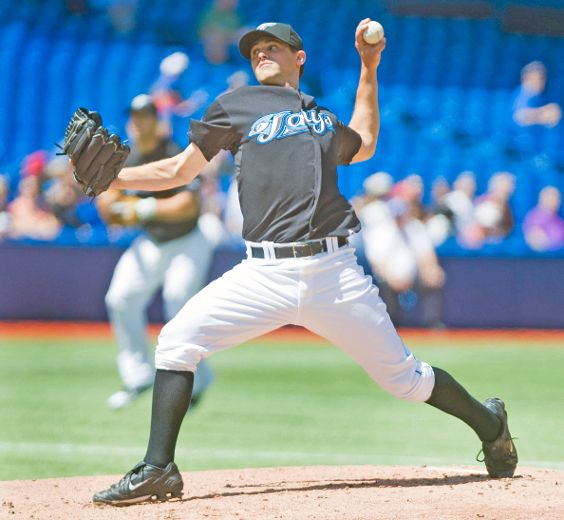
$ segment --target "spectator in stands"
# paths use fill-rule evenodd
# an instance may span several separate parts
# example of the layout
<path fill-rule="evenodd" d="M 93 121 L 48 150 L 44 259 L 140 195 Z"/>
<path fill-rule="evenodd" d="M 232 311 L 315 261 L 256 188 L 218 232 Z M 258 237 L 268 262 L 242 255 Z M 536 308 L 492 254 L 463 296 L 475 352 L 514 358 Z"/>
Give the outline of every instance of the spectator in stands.
<path fill-rule="evenodd" d="M 77 207 L 83 196 L 80 186 L 74 181 L 70 168 L 70 164 L 67 158 L 61 156 L 53 159 L 48 162 L 45 167 L 45 174 L 47 181 L 47 186 L 44 192 L 46 201 L 50 209 L 63 225 L 67 225 L 71 227 L 78 227 L 83 223 L 77 213 Z"/>
<path fill-rule="evenodd" d="M 242 28 L 242 20 L 237 10 L 238 4 L 238 0 L 214 0 L 212 4 L 204 13 L 199 23 L 198 32 L 202 42 L 205 56 L 209 63 L 217 65 L 222 64 L 228 61 L 230 48 L 236 41 L 239 34 Z"/>
<path fill-rule="evenodd" d="M 45 167 L 43 192 L 46 203 L 50 210 L 57 218 L 62 226 L 61 233 L 58 238 L 63 241 L 75 239 L 82 243 L 101 238 L 107 235 L 106 227 L 99 215 L 95 205 L 90 198 L 84 196 L 80 188 L 73 178 L 68 157 L 56 156 L 47 163 Z"/>
<path fill-rule="evenodd" d="M 527 160 L 535 156 L 541 156 L 544 161 L 555 163 L 564 163 L 564 151 L 556 149 L 550 150 L 546 147 L 548 135 L 555 132 L 555 128 L 561 120 L 561 107 L 555 102 L 548 100 L 545 91 L 547 76 L 546 66 L 541 61 L 534 61 L 523 67 L 521 74 L 521 82 L 514 95 L 512 111 L 512 124 L 508 130 L 507 135 L 508 140 L 507 151 L 510 156 L 523 160 Z"/>
<path fill-rule="evenodd" d="M 513 106 L 513 118 L 515 123 L 520 126 L 526 126 L 539 125 L 549 127 L 554 127 L 560 122 L 561 116 L 561 107 L 556 103 L 547 101 L 544 94 L 546 84 L 547 74 L 545 65 L 539 61 L 534 61 L 524 66 L 521 72 L 521 83 L 515 95 Z"/>
<path fill-rule="evenodd" d="M 402 181 L 392 188 L 391 177 L 384 172 L 380 172 L 366 179 L 364 186 L 367 195 L 363 204 L 356 204 L 363 227 L 362 235 L 365 253 L 393 322 L 399 327 L 405 323 L 404 311 L 413 306 L 416 299 L 421 301 L 421 319 L 424 326 L 435 328 L 442 328 L 442 290 L 445 280 L 445 274 L 438 261 L 434 246 L 420 217 L 422 213 L 421 205 L 422 183 L 420 177 L 412 175 Z"/>
<path fill-rule="evenodd" d="M 8 204 L 9 190 L 9 181 L 6 175 L 0 175 L 0 239 L 6 237 L 10 232 L 11 222 L 11 218 L 7 208 Z"/>
<path fill-rule="evenodd" d="M 378 171 L 367 177 L 363 183 L 363 194 L 352 199 L 351 203 L 362 224 L 361 233 L 353 235 L 350 239 L 352 244 L 363 249 L 367 258 L 371 264 L 382 254 L 381 249 L 386 249 L 386 241 L 382 237 L 395 233 L 396 228 L 391 208 L 389 204 L 389 198 L 394 183 L 391 175 L 384 171 Z"/>
<path fill-rule="evenodd" d="M 113 28 L 117 33 L 127 34 L 131 32 L 135 29 L 138 6 L 138 0 L 103 0 L 107 5 L 108 15 Z M 99 2 L 101 0 L 95 0 Z"/>
<path fill-rule="evenodd" d="M 66 0 L 67 9 L 75 14 L 84 15 L 94 12 L 101 13 L 106 16 L 114 31 L 123 34 L 127 34 L 135 30 L 138 5 L 139 0 Z"/>
<path fill-rule="evenodd" d="M 476 190 L 476 183 L 475 174 L 470 171 L 463 171 L 458 175 L 453 184 L 453 188 L 444 198 L 444 202 L 447 207 L 453 214 L 454 233 L 458 234 L 467 226 L 472 223 L 474 210 Z"/>
<path fill-rule="evenodd" d="M 45 169 L 48 159 L 48 153 L 43 150 L 38 150 L 29 154 L 23 159 L 20 170 L 20 179 L 18 185 L 18 190 L 14 199 L 7 205 L 11 220 L 10 237 L 15 238 L 30 238 L 40 240 L 52 240 L 57 236 L 60 230 L 60 223 L 51 211 L 44 198 L 42 191 L 45 175 Z"/>
<path fill-rule="evenodd" d="M 397 203 L 402 207 L 401 214 L 404 219 L 416 219 L 423 222 L 427 216 L 427 212 L 423 204 L 424 184 L 422 177 L 414 173 L 409 175 L 404 179 L 393 186 L 391 196 L 391 204 Z"/>
<path fill-rule="evenodd" d="M 434 245 L 439 246 L 450 236 L 454 233 L 454 213 L 445 200 L 450 193 L 450 187 L 446 179 L 442 177 L 438 177 L 432 184 L 431 193 L 431 204 L 428 209 L 425 223 L 427 228 L 427 231 Z"/>
<path fill-rule="evenodd" d="M 523 225 L 523 230 L 526 242 L 533 249 L 539 251 L 550 251 L 559 249 L 564 247 L 564 219 L 558 214 L 561 206 L 561 194 L 559 189 L 553 186 L 546 186 L 540 191 L 537 206 L 530 210 L 525 217 Z"/>
<path fill-rule="evenodd" d="M 21 178 L 18 187 L 18 193 L 15 199 L 8 205 L 8 209 L 12 223 L 10 233 L 11 238 L 30 238 L 40 240 L 53 240 L 58 234 L 60 230 L 60 223 L 53 213 L 49 211 L 47 206 L 41 195 L 41 181 L 39 176 L 35 175 L 28 175 Z"/>
<path fill-rule="evenodd" d="M 371 231 L 382 223 L 389 221 L 393 218 L 388 202 L 393 185 L 393 178 L 388 172 L 382 171 L 378 171 L 367 177 L 363 182 L 363 195 L 354 199 L 351 201 L 356 212 L 363 216 L 363 231 Z"/>
<path fill-rule="evenodd" d="M 227 89 L 221 94 L 227 93 L 249 84 L 250 80 L 249 74 L 242 70 L 238 70 L 229 75 L 227 79 Z"/>
<path fill-rule="evenodd" d="M 172 135 L 172 116 L 189 117 L 205 104 L 209 96 L 208 92 L 201 88 L 194 91 L 185 99 L 178 83 L 188 68 L 190 60 L 187 54 L 181 51 L 176 51 L 162 59 L 159 66 L 159 75 L 149 89 L 152 100 L 157 109 L 159 119 L 160 133 L 164 136 Z"/>
<path fill-rule="evenodd" d="M 487 193 L 476 199 L 472 222 L 461 231 L 461 243 L 467 248 L 480 248 L 486 243 L 494 243 L 499 242 L 508 236 L 514 229 L 514 221 L 513 212 L 509 203 L 515 188 L 515 176 L 508 172 L 496 172 L 489 180 Z"/>

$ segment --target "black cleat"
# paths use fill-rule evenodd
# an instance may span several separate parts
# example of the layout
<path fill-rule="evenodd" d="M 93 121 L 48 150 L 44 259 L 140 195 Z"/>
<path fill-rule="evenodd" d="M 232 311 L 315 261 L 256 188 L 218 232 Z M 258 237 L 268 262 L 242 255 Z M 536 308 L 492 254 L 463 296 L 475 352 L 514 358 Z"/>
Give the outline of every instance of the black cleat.
<path fill-rule="evenodd" d="M 480 462 L 485 462 L 488 473 L 490 477 L 494 478 L 513 477 L 518 461 L 517 451 L 514 444 L 508 429 L 507 416 L 504 403 L 500 398 L 487 398 L 483 404 L 499 418 L 501 422 L 501 432 L 498 437 L 494 441 L 482 443 L 482 450 L 476 459 Z M 483 452 L 483 459 L 479 459 L 479 455 Z"/>
<path fill-rule="evenodd" d="M 173 498 L 182 498 L 183 481 L 180 473 L 175 463 L 171 462 L 163 469 L 141 461 L 117 483 L 112 485 L 107 489 L 96 493 L 93 497 L 93 502 L 99 504 L 109 504 L 115 506 L 125 506 L 145 502 L 167 501 Z"/>

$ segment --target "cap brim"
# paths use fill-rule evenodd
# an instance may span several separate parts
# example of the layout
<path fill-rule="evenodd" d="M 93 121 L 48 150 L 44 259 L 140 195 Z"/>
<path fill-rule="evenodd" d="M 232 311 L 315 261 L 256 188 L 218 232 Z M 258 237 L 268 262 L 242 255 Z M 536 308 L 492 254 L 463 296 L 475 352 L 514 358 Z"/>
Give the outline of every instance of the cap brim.
<path fill-rule="evenodd" d="M 250 54 L 252 46 L 261 38 L 268 38 L 280 41 L 284 43 L 288 44 L 271 33 L 267 31 L 261 30 L 252 30 L 241 37 L 239 41 L 239 49 L 242 56 L 247 59 L 250 59 Z"/>

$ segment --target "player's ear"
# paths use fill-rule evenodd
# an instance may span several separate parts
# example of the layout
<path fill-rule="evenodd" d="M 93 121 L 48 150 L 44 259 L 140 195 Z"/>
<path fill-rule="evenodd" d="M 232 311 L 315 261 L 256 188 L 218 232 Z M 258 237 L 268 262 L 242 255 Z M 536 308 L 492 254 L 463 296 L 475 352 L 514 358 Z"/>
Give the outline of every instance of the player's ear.
<path fill-rule="evenodd" d="M 304 50 L 298 50 L 296 53 L 296 59 L 299 66 L 305 65 L 304 64 L 306 60 L 306 54 Z"/>

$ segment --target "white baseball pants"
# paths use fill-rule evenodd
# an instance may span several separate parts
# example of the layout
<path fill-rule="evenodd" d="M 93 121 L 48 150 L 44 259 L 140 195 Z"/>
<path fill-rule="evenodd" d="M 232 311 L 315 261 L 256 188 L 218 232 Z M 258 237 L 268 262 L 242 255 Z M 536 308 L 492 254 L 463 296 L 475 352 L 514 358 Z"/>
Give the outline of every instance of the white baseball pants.
<path fill-rule="evenodd" d="M 205 284 L 213 252 L 212 246 L 197 226 L 193 232 L 182 237 L 162 243 L 156 242 L 144 235 L 137 237 L 121 257 L 116 266 L 105 300 L 110 321 L 118 343 L 118 370 L 125 388 L 132 389 L 152 385 L 154 377 L 154 353 L 147 335 L 147 308 L 158 289 L 162 287 L 162 291 L 165 319 L 170 320 L 195 293 Z M 212 377 L 209 368 L 204 366 L 195 382 L 195 394 L 199 389 L 197 385 L 206 385 L 210 382 L 201 379 Z"/>
<path fill-rule="evenodd" d="M 328 340 L 355 360 L 384 390 L 399 398 L 415 401 L 425 401 L 430 397 L 434 384 L 434 374 L 431 366 L 415 358 L 399 337 L 388 315 L 376 287 L 358 264 L 353 247 L 345 246 L 333 252 L 322 253 L 309 257 L 271 260 L 251 258 L 246 259 L 192 297 L 173 319 L 164 326 L 159 337 L 156 354 L 156 367 L 160 369 L 194 371 L 200 361 L 214 353 L 237 345 L 287 324 L 300 325 Z"/>

